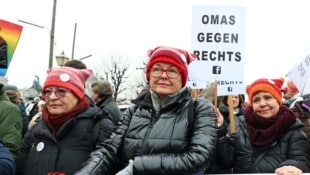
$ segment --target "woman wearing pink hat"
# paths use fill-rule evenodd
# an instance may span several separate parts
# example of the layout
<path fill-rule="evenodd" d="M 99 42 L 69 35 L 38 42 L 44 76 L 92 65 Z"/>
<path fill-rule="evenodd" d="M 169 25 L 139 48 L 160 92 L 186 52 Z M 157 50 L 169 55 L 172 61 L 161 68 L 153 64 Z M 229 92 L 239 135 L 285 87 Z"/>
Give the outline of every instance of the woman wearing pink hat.
<path fill-rule="evenodd" d="M 147 175 L 161 175 L 203 174 L 211 160 L 215 148 L 216 138 L 216 118 L 212 103 L 203 99 L 195 101 L 191 96 L 190 90 L 186 85 L 188 73 L 187 65 L 196 57 L 183 50 L 170 47 L 158 47 L 149 52 L 150 59 L 146 67 L 146 78 L 149 83 L 149 89 L 132 101 L 134 105 L 123 114 L 122 122 L 112 134 L 112 137 L 106 141 L 101 150 L 99 150 L 77 175 L 109 174 L 126 175 L 140 174 Z"/>
<path fill-rule="evenodd" d="M 303 101 L 303 98 L 299 91 L 293 82 L 294 81 L 288 80 L 287 83 L 287 88 L 286 86 L 284 91 L 283 89 L 283 96 L 284 100 L 283 103 L 287 105 L 290 109 L 293 109 L 297 107 L 295 105 L 296 103 L 297 102 Z"/>
<path fill-rule="evenodd" d="M 101 109 L 95 106 L 91 106 L 89 99 L 85 94 L 84 84 L 86 80 L 92 72 L 90 69 L 76 69 L 68 67 L 62 67 L 58 68 L 53 68 L 49 70 L 43 86 L 42 95 L 45 101 L 42 111 L 42 115 L 37 123 L 33 125 L 25 135 L 17 163 L 17 175 L 72 175 L 81 168 L 83 163 L 89 159 L 92 152 L 99 147 L 102 142 L 109 137 L 114 126 L 113 122 L 109 118 L 102 115 Z"/>
<path fill-rule="evenodd" d="M 284 79 L 267 79 L 263 78 L 255 81 L 251 84 L 247 86 L 247 92 L 249 101 L 249 105 L 244 109 L 244 115 L 236 118 L 236 132 L 230 136 L 218 135 L 217 160 L 218 165 L 233 168 L 234 173 L 275 173 L 279 175 L 300 175 L 304 172 L 310 172 L 310 151 L 308 139 L 301 129 L 303 125 L 294 113 L 287 106 L 282 104 L 282 96 L 281 89 Z"/>

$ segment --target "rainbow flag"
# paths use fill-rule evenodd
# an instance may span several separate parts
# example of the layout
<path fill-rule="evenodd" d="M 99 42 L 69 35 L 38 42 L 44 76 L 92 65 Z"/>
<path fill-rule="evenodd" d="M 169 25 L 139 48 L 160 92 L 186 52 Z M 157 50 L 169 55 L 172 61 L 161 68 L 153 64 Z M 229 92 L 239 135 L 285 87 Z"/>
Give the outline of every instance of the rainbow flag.
<path fill-rule="evenodd" d="M 3 20 L 0 19 L 0 76 L 5 76 L 9 67 L 9 65 L 12 59 L 13 55 L 18 43 L 22 30 L 22 26 Z"/>

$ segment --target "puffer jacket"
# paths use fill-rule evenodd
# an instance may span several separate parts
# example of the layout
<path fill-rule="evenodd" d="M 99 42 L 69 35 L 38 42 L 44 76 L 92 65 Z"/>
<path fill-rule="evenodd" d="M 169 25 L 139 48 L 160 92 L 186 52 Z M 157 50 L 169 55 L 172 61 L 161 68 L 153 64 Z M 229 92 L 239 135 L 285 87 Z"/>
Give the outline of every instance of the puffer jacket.
<path fill-rule="evenodd" d="M 117 125 L 117 124 L 121 118 L 122 114 L 117 104 L 113 99 L 112 96 L 106 96 L 104 99 L 97 103 L 97 106 L 101 108 L 104 111 L 109 114 L 110 119 L 114 122 L 115 125 Z"/>
<path fill-rule="evenodd" d="M 235 173 L 274 173 L 275 169 L 282 166 L 287 165 L 291 165 L 295 166 L 299 168 L 305 172 L 309 172 L 310 162 L 309 146 L 309 142 L 306 136 L 300 129 L 303 125 L 299 119 L 288 129 L 290 130 L 273 143 L 271 145 L 261 146 L 256 146 L 252 144 L 249 139 L 247 128 L 243 114 L 242 116 L 236 118 L 236 133 L 229 137 L 224 136 L 224 137 L 219 138 L 219 141 L 217 149 L 217 153 L 218 165 L 226 167 L 233 167 Z"/>
<path fill-rule="evenodd" d="M 133 174 L 146 175 L 162 174 L 171 175 L 193 174 L 209 164 L 215 148 L 217 135 L 216 122 L 216 118 L 212 103 L 204 99 L 198 99 L 193 108 L 189 107 L 193 100 L 188 90 L 186 90 L 180 99 L 176 102 L 161 109 L 157 114 L 152 106 L 151 97 L 150 92 L 145 93 L 132 102 L 136 104 L 128 109 L 123 115 L 122 122 L 111 135 L 111 139 L 107 140 L 100 151 L 92 156 L 93 160 L 88 162 L 82 170 L 77 175 L 90 174 L 88 175 L 112 174 L 111 169 L 117 164 L 117 170 L 124 168 L 130 159 L 133 159 Z M 192 125 L 191 124 L 189 114 L 194 113 Z"/>
<path fill-rule="evenodd" d="M 96 107 L 90 107 L 76 117 L 65 122 L 56 134 L 56 138 L 52 135 L 44 121 L 42 119 L 26 133 L 17 163 L 17 175 L 45 175 L 49 172 L 63 172 L 67 175 L 71 175 L 82 167 L 82 164 L 90 157 L 90 153 L 105 139 L 109 138 L 114 126 L 113 122 L 105 116 L 102 116 L 102 112 L 100 108 Z"/>

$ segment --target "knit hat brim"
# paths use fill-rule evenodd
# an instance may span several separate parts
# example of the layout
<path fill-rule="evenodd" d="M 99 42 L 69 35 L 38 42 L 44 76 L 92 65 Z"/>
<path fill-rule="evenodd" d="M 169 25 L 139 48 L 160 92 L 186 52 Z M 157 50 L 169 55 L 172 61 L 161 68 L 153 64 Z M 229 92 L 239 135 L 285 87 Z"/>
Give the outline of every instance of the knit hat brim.
<path fill-rule="evenodd" d="M 147 63 L 146 72 L 146 78 L 149 83 L 150 77 L 150 71 L 152 67 L 155 63 L 162 62 L 166 63 L 171 64 L 177 67 L 180 72 L 182 76 L 182 86 L 183 88 L 186 84 L 188 75 L 188 70 L 187 66 L 194 60 L 196 59 L 196 55 L 188 53 L 186 50 L 179 49 L 171 47 L 163 46 L 159 46 L 152 50 L 147 51 L 150 58 L 148 65 Z"/>
<path fill-rule="evenodd" d="M 282 79 L 271 80 L 269 79 L 259 79 L 255 81 L 250 85 L 248 85 L 246 89 L 247 89 L 248 97 L 250 105 L 252 105 L 253 101 L 252 100 L 253 97 L 257 92 L 262 91 L 270 93 L 277 101 L 281 106 L 282 104 L 282 96 L 281 87 L 283 83 L 284 80 Z"/>
<path fill-rule="evenodd" d="M 146 72 L 146 76 L 148 83 L 150 79 L 150 72 L 153 65 L 159 62 L 167 63 L 177 67 L 180 72 L 182 76 L 182 87 L 186 85 L 188 73 L 187 68 L 186 66 L 182 65 L 179 63 L 174 59 L 170 57 L 166 56 L 159 56 L 152 59 L 147 66 Z"/>

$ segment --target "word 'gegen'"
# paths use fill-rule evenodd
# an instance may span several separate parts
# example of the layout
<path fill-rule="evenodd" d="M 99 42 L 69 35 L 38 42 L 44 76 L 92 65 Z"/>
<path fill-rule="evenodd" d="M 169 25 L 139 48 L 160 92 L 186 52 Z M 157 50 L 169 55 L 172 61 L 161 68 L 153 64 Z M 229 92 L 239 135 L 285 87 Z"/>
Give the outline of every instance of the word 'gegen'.
<path fill-rule="evenodd" d="M 201 32 L 197 34 L 197 41 L 201 42 L 205 42 L 212 43 L 212 42 L 219 43 L 238 43 L 238 39 L 239 37 L 238 33 L 232 34 L 234 33 L 203 33 Z"/>

